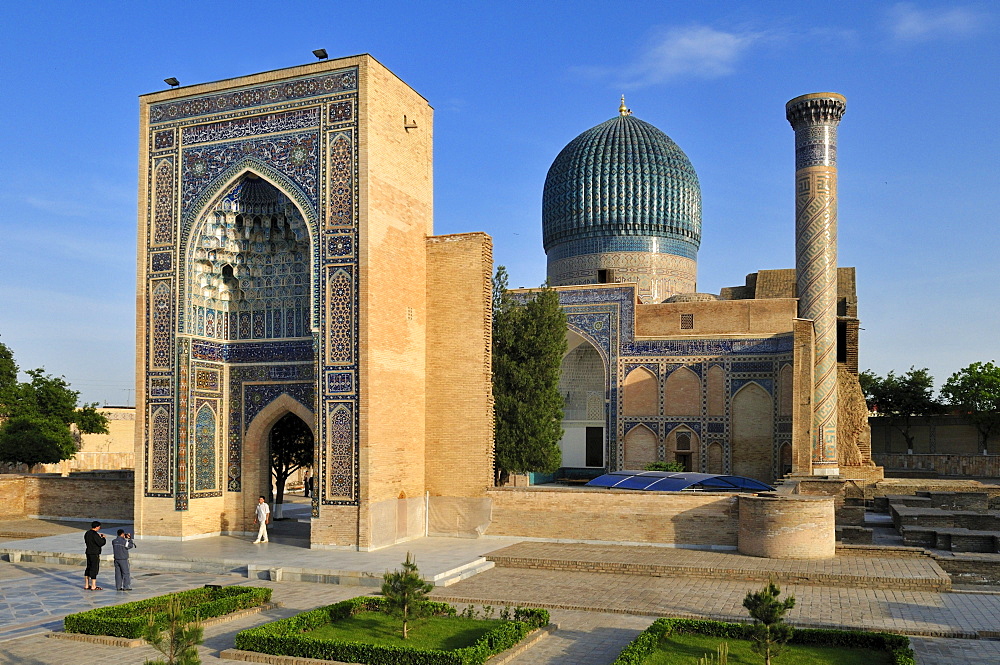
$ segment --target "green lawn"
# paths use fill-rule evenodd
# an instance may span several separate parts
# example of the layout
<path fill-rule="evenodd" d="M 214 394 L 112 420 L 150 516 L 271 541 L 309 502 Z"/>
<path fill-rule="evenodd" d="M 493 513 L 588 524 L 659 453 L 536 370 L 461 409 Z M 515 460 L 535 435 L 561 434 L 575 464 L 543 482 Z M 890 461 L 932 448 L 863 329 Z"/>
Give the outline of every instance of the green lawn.
<path fill-rule="evenodd" d="M 404 646 L 428 650 L 434 649 L 449 650 L 471 646 L 497 624 L 492 621 L 459 617 L 431 617 L 409 621 L 408 627 L 408 639 L 402 640 L 402 624 L 400 619 L 377 612 L 362 612 L 304 633 L 309 637 L 320 639 L 332 639 L 390 646 Z"/>
<path fill-rule="evenodd" d="M 752 651 L 748 641 L 722 638 L 690 633 L 675 633 L 662 639 L 659 649 L 643 661 L 643 665 L 693 665 L 705 654 L 716 655 L 716 647 L 724 641 L 729 644 L 729 665 L 763 665 L 763 658 Z M 888 652 L 854 648 L 789 645 L 777 658 L 772 658 L 772 665 L 891 665 L 892 659 Z"/>

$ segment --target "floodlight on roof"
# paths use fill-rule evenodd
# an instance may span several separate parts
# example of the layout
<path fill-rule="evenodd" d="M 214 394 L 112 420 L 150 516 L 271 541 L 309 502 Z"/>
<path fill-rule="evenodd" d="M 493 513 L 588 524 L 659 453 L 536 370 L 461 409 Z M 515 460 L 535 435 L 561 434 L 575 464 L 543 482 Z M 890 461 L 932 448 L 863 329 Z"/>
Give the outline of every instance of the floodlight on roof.
<path fill-rule="evenodd" d="M 320 60 L 328 59 L 328 54 L 326 50 L 322 48 L 316 49 L 311 52 Z"/>
<path fill-rule="evenodd" d="M 169 86 L 174 87 L 178 87 L 180 84 L 177 78 L 173 77 L 169 77 L 164 79 L 164 82 L 168 84 Z"/>

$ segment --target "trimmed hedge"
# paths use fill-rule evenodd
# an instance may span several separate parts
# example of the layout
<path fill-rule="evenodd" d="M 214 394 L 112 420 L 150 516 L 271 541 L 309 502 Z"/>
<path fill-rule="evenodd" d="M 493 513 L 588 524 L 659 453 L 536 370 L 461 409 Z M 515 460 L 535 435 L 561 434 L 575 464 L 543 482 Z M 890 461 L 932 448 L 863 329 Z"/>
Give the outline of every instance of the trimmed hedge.
<path fill-rule="evenodd" d="M 494 621 L 497 625 L 470 647 L 452 650 L 423 650 L 402 646 L 387 646 L 357 643 L 340 640 L 311 638 L 303 633 L 361 612 L 383 612 L 383 599 L 376 597 L 357 597 L 328 606 L 319 608 L 261 626 L 240 631 L 235 638 L 235 648 L 242 650 L 271 654 L 377 665 L 481 665 L 490 657 L 515 645 L 534 629 L 549 624 L 549 614 L 545 609 L 518 608 L 513 612 L 514 621 Z M 455 616 L 456 609 L 447 603 L 429 601 L 423 604 L 430 614 L 438 616 Z"/>
<path fill-rule="evenodd" d="M 166 626 L 165 610 L 170 597 L 176 596 L 181 599 L 184 619 L 189 622 L 221 616 L 240 610 L 262 605 L 270 600 L 272 590 L 267 588 L 236 586 L 219 588 L 200 588 L 92 610 L 80 613 L 67 615 L 64 619 L 64 631 L 71 633 L 79 633 L 136 639 L 141 637 L 151 614 L 162 627 Z"/>
<path fill-rule="evenodd" d="M 729 639 L 750 640 L 752 624 L 727 623 L 714 621 L 665 618 L 659 618 L 624 649 L 612 665 L 640 665 L 648 655 L 655 651 L 663 638 L 674 633 L 693 633 Z M 789 643 L 801 645 L 858 648 L 889 652 L 892 656 L 894 665 L 915 665 L 914 653 L 910 647 L 908 637 L 891 633 L 860 631 L 816 629 L 796 629 Z"/>

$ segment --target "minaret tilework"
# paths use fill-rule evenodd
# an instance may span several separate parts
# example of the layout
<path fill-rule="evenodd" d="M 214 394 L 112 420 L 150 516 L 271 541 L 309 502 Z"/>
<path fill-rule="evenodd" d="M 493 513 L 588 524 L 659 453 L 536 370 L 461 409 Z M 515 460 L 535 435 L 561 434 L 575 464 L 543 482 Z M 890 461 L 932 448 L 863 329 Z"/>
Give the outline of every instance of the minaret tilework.
<path fill-rule="evenodd" d="M 799 302 L 798 311 L 800 318 L 814 321 L 815 349 L 813 384 L 813 418 L 812 469 L 814 475 L 835 475 L 839 473 L 837 449 L 837 317 L 836 310 L 837 288 L 837 127 L 846 109 L 846 98 L 836 93 L 813 93 L 794 98 L 786 104 L 786 116 L 795 132 L 796 232 L 796 276 Z"/>

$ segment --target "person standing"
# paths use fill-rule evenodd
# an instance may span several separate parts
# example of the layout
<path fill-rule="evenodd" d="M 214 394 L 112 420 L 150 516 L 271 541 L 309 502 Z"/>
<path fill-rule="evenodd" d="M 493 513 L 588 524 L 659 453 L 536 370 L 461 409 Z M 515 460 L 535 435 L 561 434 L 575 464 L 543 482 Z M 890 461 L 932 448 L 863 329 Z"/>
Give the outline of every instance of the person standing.
<path fill-rule="evenodd" d="M 260 525 L 257 538 L 254 543 L 268 542 L 268 536 L 266 526 L 270 521 L 270 509 L 264 496 L 259 496 L 255 512 L 255 523 Z"/>
<path fill-rule="evenodd" d="M 104 590 L 97 583 L 97 577 L 99 572 L 101 551 L 106 541 L 105 536 L 100 533 L 101 523 L 98 521 L 92 521 L 90 529 L 84 534 L 84 540 L 86 548 L 85 552 L 87 564 L 85 572 L 85 589 L 90 590 Z"/>
<path fill-rule="evenodd" d="M 312 478 L 310 470 L 306 469 L 303 482 L 304 497 L 308 497 L 311 495 L 312 485 Z"/>
<path fill-rule="evenodd" d="M 128 550 L 136 547 L 131 534 L 127 533 L 122 529 L 118 529 L 116 538 L 112 541 L 113 551 L 116 589 L 120 591 L 131 591 L 131 581 L 129 555 Z"/>

